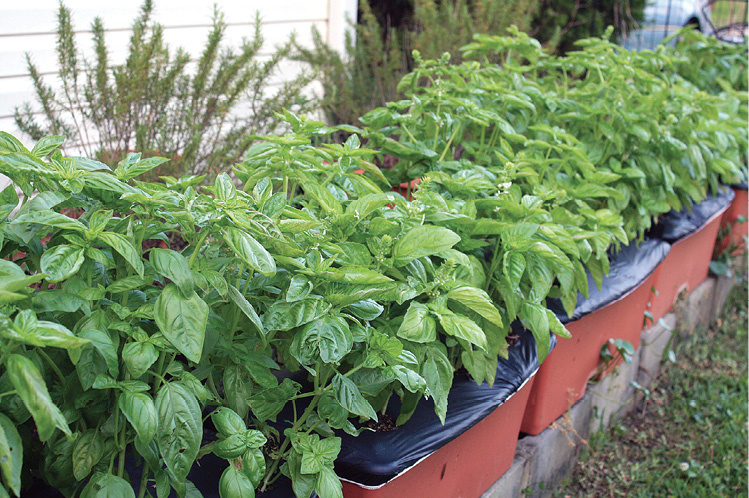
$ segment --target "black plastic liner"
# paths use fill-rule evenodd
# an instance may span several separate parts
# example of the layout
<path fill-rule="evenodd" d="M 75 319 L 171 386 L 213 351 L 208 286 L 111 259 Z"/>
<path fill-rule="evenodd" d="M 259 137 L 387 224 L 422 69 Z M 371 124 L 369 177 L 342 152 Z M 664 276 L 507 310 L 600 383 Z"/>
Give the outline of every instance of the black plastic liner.
<path fill-rule="evenodd" d="M 342 434 L 342 448 L 334 468 L 341 478 L 366 486 L 378 486 L 383 485 L 471 428 L 508 400 L 514 394 L 534 375 L 539 367 L 535 342 L 530 332 L 522 331 L 518 342 L 510 347 L 507 360 L 500 358 L 494 385 L 483 384 L 479 386 L 468 375 L 456 374 L 448 398 L 448 409 L 444 427 L 434 412 L 433 400 L 421 400 L 412 417 L 403 425 L 390 432 L 363 432 L 358 437 Z M 400 411 L 400 403 L 397 397 L 389 403 L 387 412 L 395 419 Z M 552 335 L 551 348 L 556 345 L 556 337 Z"/>
<path fill-rule="evenodd" d="M 572 316 L 568 317 L 559 299 L 547 299 L 547 306 L 555 313 L 562 323 L 568 323 L 579 319 L 618 300 L 633 290 L 646 279 L 666 256 L 670 249 L 670 244 L 661 240 L 647 238 L 642 242 L 638 244 L 634 242 L 627 246 L 621 247 L 615 254 L 611 248 L 609 252 L 610 262 L 610 273 L 602 279 L 602 286 L 600 291 L 589 273 L 588 280 L 589 297 L 585 298 L 582 294 L 578 293 L 576 308 Z"/>
<path fill-rule="evenodd" d="M 735 197 L 735 193 L 730 188 L 722 187 L 717 195 L 710 195 L 700 203 L 691 205 L 691 211 L 685 208 L 677 212 L 672 210 L 661 217 L 658 222 L 649 232 L 649 236 L 673 243 L 693 233 L 702 227 L 715 215 L 728 207 Z"/>

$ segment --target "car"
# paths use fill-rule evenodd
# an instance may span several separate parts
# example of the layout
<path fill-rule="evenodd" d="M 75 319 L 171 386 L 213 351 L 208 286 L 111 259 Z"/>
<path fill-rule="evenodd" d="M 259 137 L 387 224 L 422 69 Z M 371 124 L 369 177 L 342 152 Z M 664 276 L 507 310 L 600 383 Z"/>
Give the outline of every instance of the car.
<path fill-rule="evenodd" d="M 714 30 L 712 22 L 709 18 L 710 8 L 709 2 L 702 0 L 657 0 L 645 6 L 643 21 L 633 29 L 620 38 L 620 45 L 630 50 L 654 49 L 669 35 L 687 25 L 691 25 L 706 34 L 712 34 Z"/>

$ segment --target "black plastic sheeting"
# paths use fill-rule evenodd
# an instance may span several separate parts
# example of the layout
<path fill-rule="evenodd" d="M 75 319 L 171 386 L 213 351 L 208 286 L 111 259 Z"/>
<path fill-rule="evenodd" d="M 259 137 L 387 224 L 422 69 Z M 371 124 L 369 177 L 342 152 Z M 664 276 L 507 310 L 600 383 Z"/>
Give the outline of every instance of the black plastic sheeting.
<path fill-rule="evenodd" d="M 610 262 L 610 273 L 602 279 L 602 286 L 600 291 L 589 273 L 588 280 L 589 297 L 585 298 L 582 294 L 578 293 L 576 308 L 572 316 L 568 317 L 559 299 L 547 299 L 547 306 L 555 313 L 562 323 L 568 323 L 581 318 L 616 301 L 634 289 L 649 276 L 666 256 L 670 249 L 670 244 L 661 240 L 647 238 L 639 244 L 633 242 L 627 246 L 621 247 L 615 254 L 612 247 L 609 252 Z"/>
<path fill-rule="evenodd" d="M 390 432 L 363 432 L 358 437 L 342 434 L 342 448 L 335 465 L 336 474 L 345 479 L 366 486 L 378 486 L 383 485 L 471 428 L 514 395 L 539 368 L 535 342 L 531 333 L 527 331 L 520 331 L 520 341 L 510 347 L 507 360 L 500 358 L 494 385 L 483 384 L 479 385 L 467 375 L 456 374 L 448 398 L 448 409 L 444 427 L 434 412 L 433 400 L 421 400 L 412 417 L 403 425 Z M 400 403 L 397 397 L 389 403 L 387 412 L 395 419 L 400 411 Z M 552 335 L 551 347 L 556 346 L 556 338 Z"/>
<path fill-rule="evenodd" d="M 736 195 L 731 188 L 723 187 L 716 195 L 709 195 L 700 203 L 691 205 L 691 210 L 685 207 L 680 211 L 671 211 L 660 217 L 657 223 L 651 229 L 647 236 L 673 243 L 693 233 L 705 225 L 709 219 L 729 206 Z"/>

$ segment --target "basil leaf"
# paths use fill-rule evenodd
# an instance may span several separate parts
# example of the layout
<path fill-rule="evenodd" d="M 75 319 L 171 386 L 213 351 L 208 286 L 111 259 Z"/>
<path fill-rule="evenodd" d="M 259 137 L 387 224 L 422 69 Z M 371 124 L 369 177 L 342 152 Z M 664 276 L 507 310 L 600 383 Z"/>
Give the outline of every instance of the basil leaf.
<path fill-rule="evenodd" d="M 538 353 L 539 362 L 543 361 L 549 353 L 550 345 L 550 333 L 549 318 L 547 315 L 547 309 L 539 305 L 532 303 L 524 303 L 521 309 L 521 321 L 525 327 L 531 331 L 535 339 Z"/>
<path fill-rule="evenodd" d="M 404 266 L 413 260 L 421 257 L 433 255 L 451 248 L 461 240 L 460 236 L 446 228 L 428 225 L 421 225 L 414 228 L 409 231 L 395 243 L 393 250 L 393 255 L 396 266 Z"/>
<path fill-rule="evenodd" d="M 371 405 L 363 396 L 355 384 L 349 379 L 338 373 L 337 372 L 332 381 L 332 386 L 336 400 L 346 409 L 353 414 L 362 416 L 374 420 L 378 419 L 377 413 Z"/>
<path fill-rule="evenodd" d="M 138 275 L 143 276 L 144 269 L 140 254 L 126 237 L 118 233 L 110 232 L 103 232 L 98 235 L 97 239 L 113 248 L 118 253 L 134 268 Z"/>
<path fill-rule="evenodd" d="M 6 486 L 17 496 L 21 497 L 21 475 L 23 460 L 23 446 L 21 438 L 13 422 L 6 416 L 0 413 L 0 473 Z"/>
<path fill-rule="evenodd" d="M 260 243 L 247 233 L 242 230 L 234 228 L 227 228 L 222 231 L 224 240 L 237 257 L 242 260 L 245 264 L 265 275 L 273 275 L 276 271 L 276 265 L 274 259 Z"/>
<path fill-rule="evenodd" d="M 208 305 L 193 291 L 188 298 L 183 297 L 175 284 L 168 284 L 160 294 L 154 306 L 154 318 L 160 330 L 173 346 L 191 361 L 199 364 L 205 339 L 205 333 L 208 320 L 209 310 Z"/>
<path fill-rule="evenodd" d="M 188 260 L 181 254 L 173 250 L 156 248 L 150 251 L 149 256 L 150 262 L 159 273 L 174 282 L 181 291 L 183 296 L 189 296 L 194 289 L 195 285 L 192 272 L 189 267 Z"/>
<path fill-rule="evenodd" d="M 195 396 L 179 383 L 169 382 L 161 386 L 156 399 L 156 408 L 158 419 L 158 428 L 156 434 L 156 441 L 160 452 L 171 474 L 179 481 L 184 481 L 191 468 L 200 448 L 203 427 L 200 407 Z"/>
<path fill-rule="evenodd" d="M 447 334 L 467 341 L 486 351 L 488 347 L 486 337 L 482 329 L 472 320 L 464 315 L 448 313 L 438 313 L 440 323 Z"/>
<path fill-rule="evenodd" d="M 81 498 L 136 498 L 132 486 L 124 479 L 111 474 L 95 474 L 80 494 Z"/>
<path fill-rule="evenodd" d="M 399 337 L 415 342 L 424 343 L 428 343 L 436 340 L 436 324 L 426 305 L 412 301 L 396 334 Z"/>
<path fill-rule="evenodd" d="M 41 374 L 30 359 L 19 354 L 11 354 L 6 361 L 6 371 L 14 388 L 36 423 L 39 438 L 42 442 L 47 441 L 53 434 L 56 427 L 69 436 L 72 435 L 67 422 L 61 411 L 53 402 L 50 396 L 45 382 Z"/>
<path fill-rule="evenodd" d="M 491 299 L 485 291 L 471 287 L 464 286 L 452 289 L 447 293 L 447 297 L 462 304 L 497 326 L 502 328 L 502 319 L 497 309 L 494 305 Z"/>
<path fill-rule="evenodd" d="M 307 323 L 318 318 L 330 309 L 331 305 L 321 299 L 313 298 L 309 298 L 298 301 L 289 303 L 281 301 L 277 301 L 271 305 L 263 316 L 262 321 L 267 331 L 278 330 L 288 330 Z"/>
<path fill-rule="evenodd" d="M 122 391 L 119 395 L 118 406 L 135 430 L 142 443 L 146 445 L 150 443 L 156 435 L 159 420 L 154 402 L 150 395 L 145 393 L 137 392 Z"/>
<path fill-rule="evenodd" d="M 119 361 L 117 353 L 117 348 L 111 337 L 108 333 L 93 329 L 86 329 L 79 332 L 80 337 L 88 340 L 95 349 L 99 352 L 106 362 L 108 370 L 112 377 L 117 378 L 119 374 Z"/>
<path fill-rule="evenodd" d="M 224 435 L 243 434 L 247 429 L 245 422 L 236 412 L 226 407 L 220 407 L 212 412 L 211 419 L 214 425 L 220 434 Z"/>
<path fill-rule="evenodd" d="M 335 473 L 332 467 L 328 466 L 321 469 L 317 476 L 315 487 L 316 491 L 321 498 L 343 498 L 342 485 L 340 478 Z"/>
<path fill-rule="evenodd" d="M 288 302 L 293 302 L 301 300 L 307 297 L 313 288 L 313 284 L 305 277 L 301 275 L 295 275 L 291 280 L 285 299 Z"/>
<path fill-rule="evenodd" d="M 122 357 L 129 372 L 132 377 L 137 378 L 142 376 L 158 358 L 158 352 L 155 346 L 149 342 L 129 342 L 122 348 Z"/>
<path fill-rule="evenodd" d="M 228 294 L 231 299 L 250 320 L 255 326 L 259 332 L 264 333 L 263 325 L 259 317 L 252 306 L 242 293 L 233 286 L 229 284 L 228 289 Z"/>
<path fill-rule="evenodd" d="M 300 331 L 296 333 L 290 347 L 291 354 L 303 365 L 310 365 L 321 361 L 325 363 L 334 363 L 339 361 L 353 348 L 353 337 L 346 321 L 341 317 L 324 316 L 314 321 L 309 323 Z"/>
<path fill-rule="evenodd" d="M 99 431 L 94 429 L 89 429 L 77 437 L 72 455 L 73 469 L 73 474 L 78 481 L 84 480 L 91 472 L 94 466 L 101 460 L 104 450 L 103 442 L 100 438 Z"/>
<path fill-rule="evenodd" d="M 84 249 L 67 245 L 59 245 L 49 250 L 45 251 L 41 258 L 41 268 L 42 272 L 48 274 L 48 280 L 51 282 L 58 282 L 66 279 L 73 275 L 79 270 L 85 259 Z"/>
<path fill-rule="evenodd" d="M 219 494 L 221 498 L 254 498 L 255 494 L 254 485 L 251 479 L 240 470 L 235 467 L 234 463 L 231 463 L 224 471 L 221 476 L 219 482 Z"/>

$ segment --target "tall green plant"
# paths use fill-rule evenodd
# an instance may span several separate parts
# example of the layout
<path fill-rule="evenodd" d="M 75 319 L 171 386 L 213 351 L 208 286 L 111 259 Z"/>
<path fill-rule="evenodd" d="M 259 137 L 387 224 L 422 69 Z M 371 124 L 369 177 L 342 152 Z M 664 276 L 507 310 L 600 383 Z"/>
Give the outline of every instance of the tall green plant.
<path fill-rule="evenodd" d="M 169 172 L 179 174 L 206 174 L 212 169 L 237 162 L 252 143 L 247 134 L 274 131 L 280 122 L 273 111 L 281 107 L 305 110 L 311 105 L 301 92 L 311 79 L 305 73 L 285 83 L 273 94 L 268 87 L 270 80 L 289 53 L 292 41 L 281 47 L 265 62 L 258 59 L 264 43 L 258 16 L 252 36 L 237 48 L 223 46 L 227 26 L 222 13 L 215 9 L 212 29 L 194 70 L 190 69 L 191 56 L 181 49 L 173 52 L 164 40 L 164 28 L 152 20 L 153 2 L 145 0 L 133 25 L 127 58 L 124 64 L 115 64 L 110 59 L 102 21 L 98 17 L 91 26 L 96 55 L 93 61 L 85 60 L 78 50 L 70 10 L 61 4 L 58 13 L 57 41 L 59 89 L 48 85 L 28 55 L 27 61 L 36 94 L 37 103 L 43 110 L 40 121 L 30 103 L 16 109 L 15 119 L 19 128 L 37 141 L 46 135 L 63 135 L 70 138 L 69 146 L 106 162 L 118 162 L 133 150 L 170 157 Z"/>
<path fill-rule="evenodd" d="M 398 84 L 402 77 L 415 67 L 412 50 L 418 50 L 427 58 L 436 58 L 470 41 L 475 33 L 503 33 L 510 25 L 517 25 L 522 30 L 528 30 L 537 0 L 523 1 L 488 0 L 483 2 L 468 0 L 454 0 L 439 2 L 420 0 L 412 0 L 413 15 L 395 27 L 391 27 L 386 19 L 379 18 L 373 12 L 368 0 L 359 2 L 360 14 L 359 23 L 354 26 L 353 36 L 347 37 L 344 55 L 340 54 L 330 48 L 317 31 L 313 31 L 313 49 L 297 46 L 298 58 L 312 67 L 323 86 L 321 105 L 329 122 L 336 124 L 357 122 L 358 117 L 372 109 L 399 98 Z M 460 62 L 460 56 L 456 55 L 452 62 Z"/>

